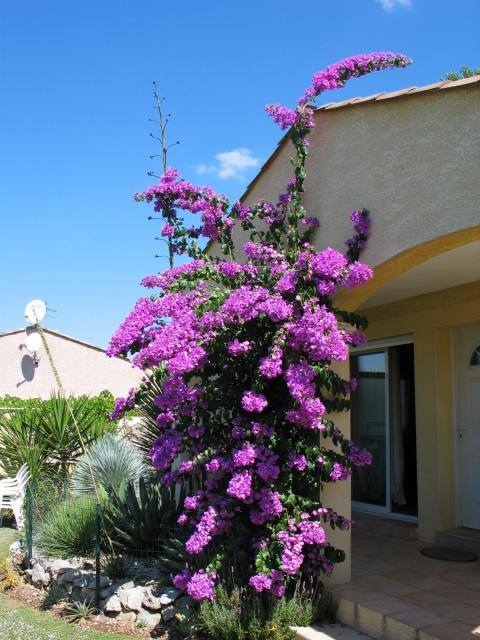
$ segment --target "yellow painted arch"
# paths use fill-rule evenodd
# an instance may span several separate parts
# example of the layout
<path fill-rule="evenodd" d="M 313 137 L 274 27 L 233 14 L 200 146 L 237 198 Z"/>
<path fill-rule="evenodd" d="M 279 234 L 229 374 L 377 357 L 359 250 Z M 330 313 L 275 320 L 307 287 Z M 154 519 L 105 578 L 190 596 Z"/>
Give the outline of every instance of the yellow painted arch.
<path fill-rule="evenodd" d="M 336 298 L 334 303 L 339 307 L 351 311 L 357 310 L 360 306 L 377 292 L 394 280 L 411 269 L 443 253 L 465 245 L 471 242 L 480 240 L 480 225 L 478 225 L 429 240 L 397 254 L 374 268 L 374 277 L 364 285 L 351 290 L 342 290 Z"/>

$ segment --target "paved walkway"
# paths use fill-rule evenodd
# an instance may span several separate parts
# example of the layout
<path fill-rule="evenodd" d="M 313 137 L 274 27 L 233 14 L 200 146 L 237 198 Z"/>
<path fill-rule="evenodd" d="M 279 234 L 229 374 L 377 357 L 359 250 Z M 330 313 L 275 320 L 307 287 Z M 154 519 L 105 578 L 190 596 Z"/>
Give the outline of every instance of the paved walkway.
<path fill-rule="evenodd" d="M 296 640 L 369 640 L 366 635 L 347 627 L 337 624 L 335 625 L 325 625 L 317 628 L 307 627 L 297 627 L 296 630 L 297 633 Z"/>
<path fill-rule="evenodd" d="M 352 580 L 350 584 L 334 587 L 334 592 L 341 598 L 339 617 L 344 622 L 366 632 L 374 638 L 401 638 L 417 640 L 473 640 L 480 637 L 480 562 L 466 563 L 454 563 L 430 559 L 420 554 L 420 549 L 429 545 L 423 542 L 398 540 L 358 530 L 352 535 Z"/>

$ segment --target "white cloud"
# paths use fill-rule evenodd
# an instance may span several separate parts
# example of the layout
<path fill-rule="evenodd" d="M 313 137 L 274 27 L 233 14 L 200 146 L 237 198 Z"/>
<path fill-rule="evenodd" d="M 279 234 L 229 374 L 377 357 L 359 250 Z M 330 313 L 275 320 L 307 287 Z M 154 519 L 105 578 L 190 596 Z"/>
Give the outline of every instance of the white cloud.
<path fill-rule="evenodd" d="M 216 173 L 216 167 L 211 165 L 204 164 L 200 164 L 195 167 L 196 172 L 199 174 L 212 173 Z"/>
<path fill-rule="evenodd" d="M 247 170 L 253 168 L 258 167 L 260 160 L 253 156 L 251 150 L 246 148 L 238 148 L 230 151 L 226 151 L 216 154 L 215 158 L 219 164 L 215 165 L 200 164 L 195 167 L 198 174 L 213 173 L 222 179 L 237 179 L 243 181 Z"/>
<path fill-rule="evenodd" d="M 388 11 L 392 11 L 398 7 L 410 8 L 412 5 L 412 0 L 377 0 L 382 6 L 384 10 Z"/>

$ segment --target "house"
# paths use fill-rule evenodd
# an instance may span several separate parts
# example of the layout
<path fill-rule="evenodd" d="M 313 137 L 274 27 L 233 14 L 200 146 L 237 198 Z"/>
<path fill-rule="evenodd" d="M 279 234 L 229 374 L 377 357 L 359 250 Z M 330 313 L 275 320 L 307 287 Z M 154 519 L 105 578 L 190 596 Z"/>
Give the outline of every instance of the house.
<path fill-rule="evenodd" d="M 371 211 L 371 238 L 360 260 L 374 267 L 375 277 L 363 287 L 342 292 L 337 306 L 364 314 L 369 319 L 368 344 L 352 351 L 349 367 L 359 383 L 349 415 L 338 416 L 337 424 L 359 444 L 373 452 L 373 464 L 353 475 L 352 481 L 326 487 L 322 500 L 347 517 L 353 509 L 355 520 L 388 537 L 380 538 L 354 527 L 351 542 L 350 533 L 334 533 L 335 542 L 347 551 L 347 561 L 334 570 L 333 583 L 349 583 L 353 566 L 355 582 L 337 592 L 344 595 L 340 610 L 342 619 L 377 638 L 435 638 L 435 628 L 453 626 L 452 633 L 437 636 L 461 639 L 472 632 L 466 628 L 479 625 L 480 592 L 471 587 L 475 579 L 480 586 L 479 562 L 470 568 L 424 558 L 418 550 L 434 542 L 480 551 L 480 76 L 326 104 L 315 113 L 316 126 L 311 135 L 304 205 L 310 214 L 319 216 L 321 223 L 314 242 L 318 248 L 329 246 L 342 250 L 351 233 L 348 212 L 364 207 Z M 247 189 L 242 201 L 249 206 L 263 199 L 275 201 L 291 177 L 291 145 L 287 134 Z M 370 599 L 382 604 L 368 609 L 376 615 L 368 624 L 362 621 Z M 402 618 L 407 602 L 398 594 L 412 592 L 411 603 Z M 450 606 L 452 600 L 461 600 L 463 616 Z M 451 608 L 432 611 L 434 601 Z M 242 231 L 236 231 L 236 246 L 243 244 Z M 418 636 L 419 629 L 428 627 L 430 635 Z M 217 249 L 214 244 L 208 250 L 214 255 Z M 347 364 L 341 372 L 348 377 Z"/>
<path fill-rule="evenodd" d="M 104 349 L 66 335 L 60 332 L 44 328 L 44 333 L 57 370 L 66 393 L 74 395 L 96 395 L 106 388 L 115 396 L 125 396 L 130 388 L 139 384 L 141 376 L 139 370 L 134 368 L 129 361 L 119 358 L 108 358 Z M 28 352 L 25 345 L 27 335 L 36 330 L 32 328 L 22 328 L 0 333 L 0 398 L 8 395 L 23 398 L 39 397 L 46 400 L 57 386 L 47 354 L 43 346 L 34 355 Z"/>

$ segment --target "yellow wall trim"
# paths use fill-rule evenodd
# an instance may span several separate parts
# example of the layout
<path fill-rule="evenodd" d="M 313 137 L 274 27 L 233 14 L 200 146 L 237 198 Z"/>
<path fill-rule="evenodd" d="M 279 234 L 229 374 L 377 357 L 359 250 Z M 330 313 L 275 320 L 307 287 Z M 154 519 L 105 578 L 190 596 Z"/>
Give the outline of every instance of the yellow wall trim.
<path fill-rule="evenodd" d="M 369 308 L 365 310 L 365 314 L 368 318 L 370 322 L 406 315 L 410 315 L 434 308 L 449 306 L 475 299 L 480 299 L 480 281 L 476 281 L 437 291 Z"/>
<path fill-rule="evenodd" d="M 378 265 L 374 269 L 374 277 L 364 285 L 351 290 L 344 290 L 337 297 L 335 301 L 339 307 L 352 311 L 357 309 L 378 291 L 407 271 L 441 254 L 480 239 L 480 225 L 441 236 L 415 246 L 400 253 Z"/>

